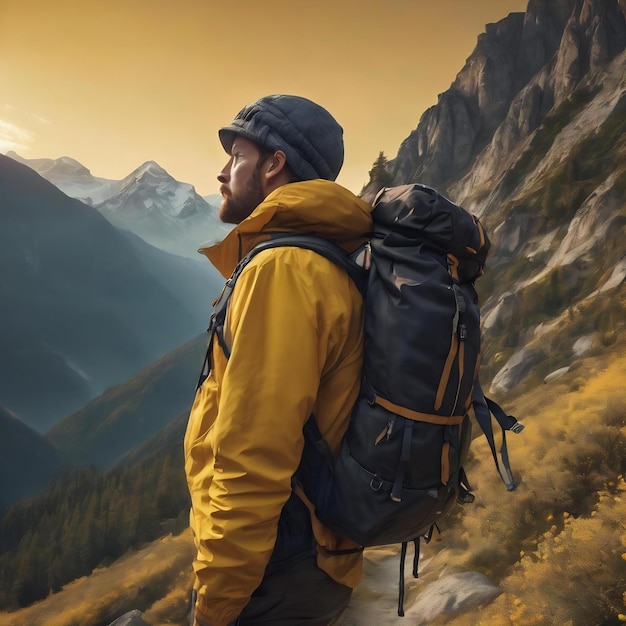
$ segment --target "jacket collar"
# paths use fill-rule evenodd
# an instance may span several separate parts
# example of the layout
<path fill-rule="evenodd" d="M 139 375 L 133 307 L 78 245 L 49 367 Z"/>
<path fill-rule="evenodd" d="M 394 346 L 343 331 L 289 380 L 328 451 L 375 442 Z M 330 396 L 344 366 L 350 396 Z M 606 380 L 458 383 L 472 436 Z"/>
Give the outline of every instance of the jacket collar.
<path fill-rule="evenodd" d="M 229 277 L 237 264 L 256 244 L 268 238 L 274 232 L 300 232 L 319 235 L 339 245 L 349 252 L 355 250 L 368 238 L 371 228 L 371 206 L 337 183 L 320 179 L 287 184 L 274 191 L 244 220 L 239 224 L 219 243 L 201 247 L 199 251 L 205 255 L 225 278 Z"/>

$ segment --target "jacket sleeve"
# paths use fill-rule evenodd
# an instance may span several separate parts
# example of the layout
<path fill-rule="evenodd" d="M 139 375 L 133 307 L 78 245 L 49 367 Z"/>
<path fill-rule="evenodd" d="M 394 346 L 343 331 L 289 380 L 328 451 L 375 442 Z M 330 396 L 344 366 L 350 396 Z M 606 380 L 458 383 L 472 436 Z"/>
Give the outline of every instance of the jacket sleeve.
<path fill-rule="evenodd" d="M 310 255 L 309 251 L 282 248 L 271 253 L 261 253 L 246 268 L 238 280 L 231 300 L 228 321 L 232 347 L 220 387 L 218 411 L 211 437 L 214 456 L 214 470 L 207 497 L 193 505 L 202 507 L 201 536 L 196 536 L 198 551 L 195 567 L 199 589 L 197 613 L 213 626 L 226 625 L 238 616 L 262 578 L 274 546 L 279 516 L 291 490 L 291 478 L 299 463 L 303 447 L 302 427 L 313 409 L 328 348 L 319 300 L 319 282 L 314 290 L 309 271 L 298 264 L 299 254 Z"/>

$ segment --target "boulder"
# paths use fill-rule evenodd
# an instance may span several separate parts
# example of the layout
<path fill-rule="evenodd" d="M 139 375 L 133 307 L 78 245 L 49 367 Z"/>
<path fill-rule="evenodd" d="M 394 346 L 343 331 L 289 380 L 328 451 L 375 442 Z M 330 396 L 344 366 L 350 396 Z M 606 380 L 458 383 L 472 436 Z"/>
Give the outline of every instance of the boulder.
<path fill-rule="evenodd" d="M 118 618 L 108 626 L 149 626 L 142 618 L 141 611 L 135 609 L 126 613 Z"/>
<path fill-rule="evenodd" d="M 559 378 L 568 372 L 571 367 L 567 366 L 558 369 L 548 374 L 544 379 L 544 383 L 548 383 Z"/>
<path fill-rule="evenodd" d="M 414 604 L 405 611 L 405 618 L 412 624 L 416 626 L 430 624 L 433 620 L 442 615 L 450 616 L 493 601 L 502 592 L 484 574 L 477 572 L 463 572 L 445 576 L 436 581 L 425 586 L 421 591 Z"/>
<path fill-rule="evenodd" d="M 532 348 L 524 347 L 513 354 L 501 370 L 495 376 L 490 387 L 490 393 L 497 394 L 498 392 L 505 393 L 517 385 L 526 375 L 530 370 L 541 358 L 541 354 Z"/>

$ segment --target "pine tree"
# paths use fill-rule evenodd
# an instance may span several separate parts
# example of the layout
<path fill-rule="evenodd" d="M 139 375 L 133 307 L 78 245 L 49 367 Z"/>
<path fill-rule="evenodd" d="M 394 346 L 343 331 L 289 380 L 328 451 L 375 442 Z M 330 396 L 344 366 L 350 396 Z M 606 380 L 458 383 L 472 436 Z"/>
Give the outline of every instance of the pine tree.
<path fill-rule="evenodd" d="M 387 159 L 381 150 L 378 157 L 375 161 L 372 168 L 369 172 L 370 180 L 370 185 L 373 185 L 377 188 L 387 187 L 393 185 L 393 175 L 389 168 Z"/>

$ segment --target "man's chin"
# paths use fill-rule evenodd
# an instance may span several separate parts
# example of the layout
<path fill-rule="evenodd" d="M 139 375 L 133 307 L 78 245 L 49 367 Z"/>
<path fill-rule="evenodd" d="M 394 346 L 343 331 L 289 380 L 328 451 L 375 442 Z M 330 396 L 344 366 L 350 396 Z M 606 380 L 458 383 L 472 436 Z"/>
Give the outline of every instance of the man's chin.
<path fill-rule="evenodd" d="M 234 224 L 238 223 L 233 214 L 234 213 L 231 209 L 231 206 L 228 197 L 225 197 L 221 205 L 218 213 L 220 220 L 224 223 L 230 224 Z"/>

